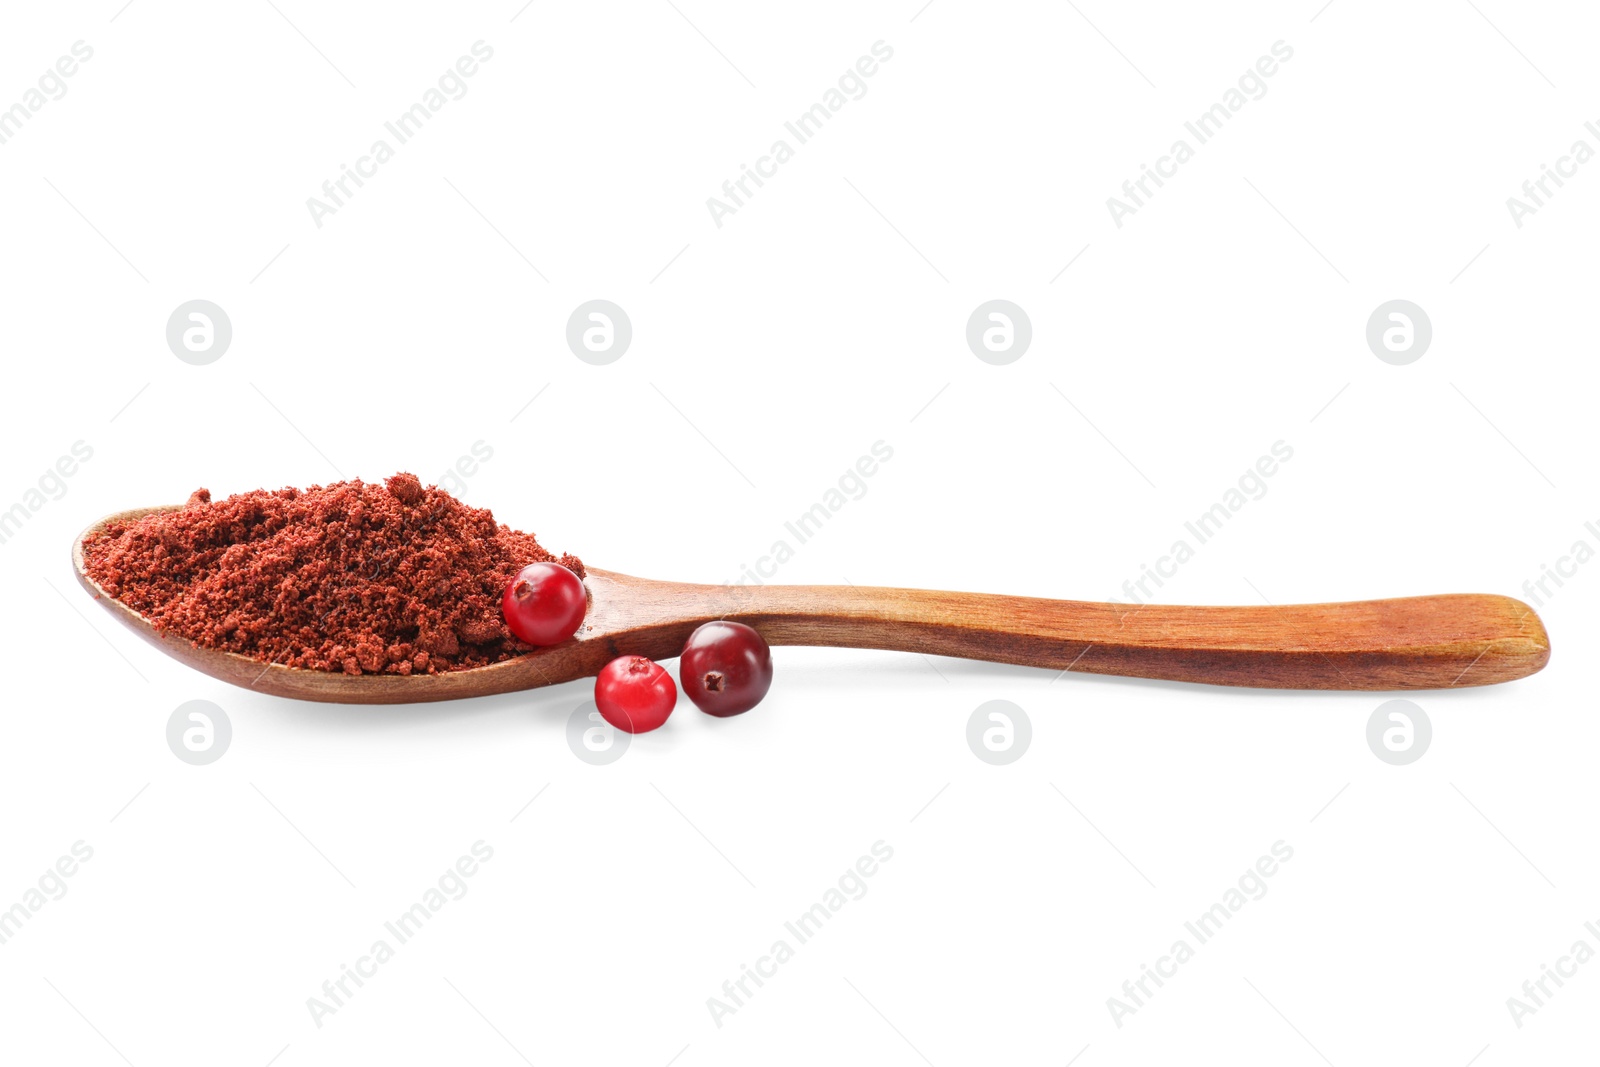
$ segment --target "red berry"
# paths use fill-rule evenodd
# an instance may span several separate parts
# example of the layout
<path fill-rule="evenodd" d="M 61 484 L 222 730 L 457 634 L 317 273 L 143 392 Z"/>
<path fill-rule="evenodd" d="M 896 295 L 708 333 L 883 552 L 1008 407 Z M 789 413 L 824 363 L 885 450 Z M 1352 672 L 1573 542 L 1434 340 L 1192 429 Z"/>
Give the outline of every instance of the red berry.
<path fill-rule="evenodd" d="M 755 629 L 741 623 L 718 620 L 703 624 L 694 631 L 681 654 L 680 673 L 684 691 L 702 711 L 717 717 L 728 717 L 745 712 L 760 702 L 769 690 L 773 674 L 769 645 Z"/>
<path fill-rule="evenodd" d="M 570 569 L 555 563 L 539 561 L 522 568 L 506 587 L 502 599 L 502 609 L 507 626 L 517 638 L 528 644 L 542 646 L 559 644 L 576 633 L 583 620 L 586 608 L 585 590 L 581 581 Z"/>
<path fill-rule="evenodd" d="M 602 718 L 616 728 L 629 733 L 642 733 L 656 729 L 665 723 L 676 703 L 677 690 L 669 673 L 657 663 L 643 656 L 628 655 L 614 659 L 600 671 L 595 683 L 595 701 Z"/>

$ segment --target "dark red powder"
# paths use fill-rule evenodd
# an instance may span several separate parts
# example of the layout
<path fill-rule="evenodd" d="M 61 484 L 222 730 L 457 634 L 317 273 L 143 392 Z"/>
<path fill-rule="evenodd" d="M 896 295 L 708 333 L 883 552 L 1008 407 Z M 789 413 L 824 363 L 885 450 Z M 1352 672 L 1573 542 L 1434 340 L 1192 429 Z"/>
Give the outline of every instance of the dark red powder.
<path fill-rule="evenodd" d="M 496 523 L 490 511 L 467 506 L 436 487 L 424 488 L 413 474 L 399 473 L 381 485 L 356 480 L 305 489 L 256 490 L 213 502 L 207 489 L 197 490 L 182 509 L 111 525 L 84 542 L 85 569 L 106 592 L 150 620 L 158 630 L 177 634 L 197 644 L 289 666 L 348 673 L 433 673 L 482 666 L 532 650 L 509 634 L 499 604 L 504 587 L 523 565 L 554 560 L 584 577 L 583 563 L 572 555 L 554 556 L 529 535 Z"/>

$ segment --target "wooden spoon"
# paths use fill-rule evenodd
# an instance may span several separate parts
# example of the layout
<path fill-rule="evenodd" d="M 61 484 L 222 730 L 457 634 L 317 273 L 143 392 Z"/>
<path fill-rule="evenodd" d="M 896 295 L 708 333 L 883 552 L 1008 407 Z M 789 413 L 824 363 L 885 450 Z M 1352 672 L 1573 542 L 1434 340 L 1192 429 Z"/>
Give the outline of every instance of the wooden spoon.
<path fill-rule="evenodd" d="M 771 645 L 806 645 L 907 651 L 1081 672 L 1263 688 L 1365 690 L 1446 688 L 1500 683 L 1536 673 L 1549 659 L 1549 637 L 1534 610 L 1516 599 L 1488 594 L 1461 594 L 1309 605 L 1221 607 L 1110 604 L 981 594 L 844 586 L 714 586 L 651 580 L 588 569 L 589 609 L 579 634 L 565 643 L 488 666 L 433 675 L 349 675 L 269 664 L 238 654 L 195 646 L 185 638 L 159 631 L 143 616 L 106 594 L 85 571 L 83 540 L 111 523 L 177 508 L 160 506 L 110 515 L 81 534 L 72 548 L 78 581 L 116 618 L 167 654 L 215 678 L 264 693 L 313 701 L 366 704 L 414 703 L 519 691 L 595 675 L 609 660 L 624 653 L 662 659 L 678 656 L 690 632 L 709 619 L 726 618 L 753 625 Z"/>

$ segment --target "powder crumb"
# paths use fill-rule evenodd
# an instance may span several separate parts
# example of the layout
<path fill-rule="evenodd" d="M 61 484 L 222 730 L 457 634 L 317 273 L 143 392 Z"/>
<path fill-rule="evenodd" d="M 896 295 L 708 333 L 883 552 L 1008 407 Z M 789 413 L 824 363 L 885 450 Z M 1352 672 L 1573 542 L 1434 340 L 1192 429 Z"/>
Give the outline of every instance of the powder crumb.
<path fill-rule="evenodd" d="M 381 673 L 387 665 L 383 644 L 373 635 L 358 640 L 355 650 L 355 659 L 363 671 L 369 673 Z"/>
<path fill-rule="evenodd" d="M 401 472 L 387 479 L 386 484 L 390 491 L 403 505 L 413 505 L 423 498 L 424 491 L 419 479 L 413 474 Z"/>
<path fill-rule="evenodd" d="M 84 541 L 85 570 L 107 593 L 147 618 L 158 631 L 177 634 L 196 644 L 295 667 L 351 674 L 431 674 L 488 665 L 532 650 L 506 629 L 499 604 L 504 587 L 523 565 L 553 560 L 584 577 L 583 562 L 569 553 L 556 558 L 532 536 L 496 523 L 490 511 L 471 507 L 404 471 L 378 485 L 357 480 L 303 489 L 256 490 L 213 502 L 209 490 L 197 489 L 183 508 L 112 524 Z"/>

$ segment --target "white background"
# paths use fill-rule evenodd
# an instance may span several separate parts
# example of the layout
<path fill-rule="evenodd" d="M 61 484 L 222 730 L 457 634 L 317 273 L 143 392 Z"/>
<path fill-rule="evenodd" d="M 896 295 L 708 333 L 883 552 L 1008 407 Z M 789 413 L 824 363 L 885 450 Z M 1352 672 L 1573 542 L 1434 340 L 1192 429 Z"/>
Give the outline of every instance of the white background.
<path fill-rule="evenodd" d="M 1505 687 L 1412 694 L 1434 724 L 1432 748 L 1409 767 L 1381 763 L 1364 738 L 1382 694 L 1234 691 L 866 652 L 778 649 L 772 695 L 748 716 L 713 722 L 688 704 L 609 767 L 581 763 L 564 738 L 587 684 L 447 705 L 359 708 L 289 702 L 234 689 L 175 664 L 119 628 L 71 581 L 68 544 L 100 514 L 214 493 L 413 472 L 434 482 L 479 440 L 493 449 L 463 497 L 607 570 L 682 580 L 733 580 L 880 439 L 894 456 L 776 578 L 1109 599 L 1279 440 L 1295 453 L 1254 500 L 1159 592 L 1163 602 L 1276 603 L 1467 591 L 1517 594 L 1600 521 L 1591 472 L 1597 162 L 1516 227 L 1505 202 L 1600 119 L 1594 14 L 1577 3 L 1104 4 L 628 2 L 328 5 L 114 0 L 7 10 L 0 38 L 0 106 L 11 106 L 79 39 L 95 54 L 0 151 L 7 390 L 0 509 L 15 504 L 78 439 L 94 454 L 0 551 L 8 661 L 0 907 L 11 906 L 79 839 L 94 855 L 0 952 L 4 1060 L 82 1064 L 673 1063 L 1144 1063 L 1219 1057 L 1269 1064 L 1549 1062 L 1591 1053 L 1600 964 L 1588 964 L 1519 1029 L 1505 1003 L 1600 920 L 1600 869 L 1593 852 L 1595 701 L 1583 671 L 1600 566 L 1582 568 L 1539 607 L 1556 649 L 1549 670 Z M 319 1028 L 306 1004 L 479 839 L 495 850 L 468 888 Z M 1115 226 L 1105 204 L 1281 39 L 1294 57 L 1138 214 Z M 1280 839 L 1295 853 L 1228 926 L 1119 1029 L 1106 1004 Z M 715 1026 L 706 1005 L 879 839 L 894 858 L 738 1012 Z M 881 39 L 894 58 L 721 229 L 705 205 Z M 305 206 L 480 39 L 494 58 L 321 229 Z M 564 344 L 566 317 L 592 297 L 626 308 L 635 340 L 612 366 L 580 363 Z M 1009 367 L 980 363 L 963 339 L 968 314 L 993 297 L 1027 309 L 1033 345 Z M 166 748 L 167 717 L 191 698 L 223 706 L 235 733 L 221 761 L 192 768 Z M 211 366 L 180 363 L 163 337 L 172 309 L 200 297 L 227 310 L 235 338 Z M 1363 338 L 1373 308 L 1401 297 L 1431 316 L 1433 346 L 1408 367 L 1378 361 Z M 1032 747 L 1009 767 L 980 763 L 964 740 L 974 707 L 1014 700 L 1032 719 Z"/>

